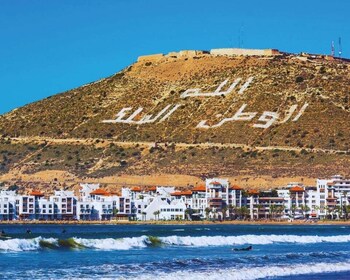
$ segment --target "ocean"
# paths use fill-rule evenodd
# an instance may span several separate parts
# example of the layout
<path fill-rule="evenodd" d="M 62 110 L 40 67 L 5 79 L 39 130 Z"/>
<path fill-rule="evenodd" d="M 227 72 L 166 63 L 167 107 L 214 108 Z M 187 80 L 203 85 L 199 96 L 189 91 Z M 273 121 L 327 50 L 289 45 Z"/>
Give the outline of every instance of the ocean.
<path fill-rule="evenodd" d="M 292 226 L 286 225 L 225 225 L 218 223 L 207 225 L 4 225 L 0 225 L 0 231 L 3 230 L 14 239 L 0 240 L 0 263 L 1 271 L 0 278 L 5 279 L 139 279 L 182 279 L 203 279 L 207 280 L 216 279 L 281 279 L 285 280 L 290 279 L 350 279 L 350 226 L 332 225 L 327 226 L 311 225 Z M 253 250 L 245 251 L 237 251 L 233 249 L 247 248 L 250 244 Z M 26 233 L 28 228 L 32 234 Z"/>

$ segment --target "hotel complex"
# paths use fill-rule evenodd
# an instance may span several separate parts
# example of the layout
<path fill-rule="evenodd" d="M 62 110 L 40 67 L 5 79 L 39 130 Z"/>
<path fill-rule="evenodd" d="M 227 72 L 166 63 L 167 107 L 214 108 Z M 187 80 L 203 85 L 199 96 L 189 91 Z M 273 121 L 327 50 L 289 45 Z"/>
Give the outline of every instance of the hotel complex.
<path fill-rule="evenodd" d="M 302 219 L 306 218 L 325 219 L 336 219 L 347 218 L 350 211 L 350 179 L 345 179 L 337 174 L 329 179 L 318 179 L 315 186 L 305 186 L 299 183 L 292 183 L 280 188 L 268 191 L 243 190 L 240 186 L 233 185 L 226 179 L 214 178 L 206 179 L 205 185 L 196 186 L 191 189 L 178 191 L 173 187 L 167 187 L 163 186 L 122 188 L 121 193 L 111 193 L 101 188 L 99 184 L 81 184 L 77 195 L 72 191 L 55 191 L 53 195 L 46 197 L 42 192 L 33 190 L 28 195 L 19 195 L 14 191 L 4 190 L 0 191 L 0 220 L 99 220 L 126 219 L 143 221 L 156 220 L 184 220 L 217 219 L 221 220 L 230 219 Z"/>

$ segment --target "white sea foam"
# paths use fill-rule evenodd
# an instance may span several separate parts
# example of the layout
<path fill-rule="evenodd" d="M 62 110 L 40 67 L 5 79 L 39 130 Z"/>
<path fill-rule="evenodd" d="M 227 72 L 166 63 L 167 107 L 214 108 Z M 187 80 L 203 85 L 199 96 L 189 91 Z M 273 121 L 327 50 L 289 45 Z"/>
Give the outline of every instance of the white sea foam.
<path fill-rule="evenodd" d="M 198 237 L 186 236 L 180 236 L 172 235 L 174 236 L 162 237 L 159 239 L 165 244 L 171 245 L 186 246 L 194 246 L 198 247 L 209 246 L 240 245 L 247 244 L 258 245 L 262 245 L 276 243 L 313 243 L 330 242 L 335 243 L 346 242 L 350 242 L 350 235 L 328 236 L 321 236 L 313 235 L 309 236 L 289 235 L 250 235 L 228 236 L 202 236 Z"/>
<path fill-rule="evenodd" d="M 251 280 L 260 279 L 268 277 L 277 277 L 297 275 L 310 274 L 329 273 L 350 271 L 350 262 L 339 262 L 337 263 L 313 263 L 296 265 L 274 266 L 254 267 L 234 269 L 223 269 L 207 272 L 179 271 L 180 272 L 153 274 L 147 274 L 137 277 L 132 277 L 133 279 L 146 280 L 152 280 L 156 279 L 167 280 L 179 279 L 188 280 L 199 280 L 203 279 L 208 280 Z"/>
<path fill-rule="evenodd" d="M 57 242 L 57 239 L 53 238 L 49 238 L 45 239 L 41 237 L 36 237 L 38 238 L 28 239 L 18 239 L 0 240 L 0 252 L 3 251 L 13 251 L 11 252 L 29 251 L 38 250 L 40 247 L 40 241 L 45 241 L 53 244 Z"/>
<path fill-rule="evenodd" d="M 147 247 L 147 244 L 150 243 L 149 238 L 146 236 L 140 236 L 142 237 L 125 238 L 115 239 L 111 238 L 103 239 L 89 239 L 77 238 L 73 238 L 75 242 L 89 248 L 105 250 L 127 250 L 135 248 L 142 248 Z"/>

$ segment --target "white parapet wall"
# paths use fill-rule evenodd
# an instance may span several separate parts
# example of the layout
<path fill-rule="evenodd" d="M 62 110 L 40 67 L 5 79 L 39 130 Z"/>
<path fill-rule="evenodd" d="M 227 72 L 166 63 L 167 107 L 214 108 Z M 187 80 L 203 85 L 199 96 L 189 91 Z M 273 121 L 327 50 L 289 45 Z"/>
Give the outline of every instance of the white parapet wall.
<path fill-rule="evenodd" d="M 267 56 L 278 55 L 283 54 L 276 49 L 250 49 L 230 48 L 223 48 L 221 49 L 212 49 L 210 52 L 211 55 L 217 55 L 236 56 L 255 56 L 253 55 L 260 56 Z"/>
<path fill-rule="evenodd" d="M 150 55 L 139 56 L 137 60 L 139 62 L 144 62 L 148 61 L 152 62 L 153 61 L 158 61 L 160 60 L 165 56 L 162 53 Z"/>

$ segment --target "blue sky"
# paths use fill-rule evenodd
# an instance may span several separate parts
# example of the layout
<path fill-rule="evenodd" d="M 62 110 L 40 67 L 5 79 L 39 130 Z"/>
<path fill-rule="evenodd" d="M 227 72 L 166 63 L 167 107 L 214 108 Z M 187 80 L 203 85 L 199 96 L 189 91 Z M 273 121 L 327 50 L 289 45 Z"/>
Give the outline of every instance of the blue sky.
<path fill-rule="evenodd" d="M 348 15 L 350 11 L 350 1 L 298 0 L 285 1 L 281 0 L 266 1 L 252 0 L 248 1 L 220 0 L 179 0 L 175 1 L 157 0 L 50 0 L 0 0 L 0 80 L 1 84 L 0 107 L 0 114 L 12 109 L 43 98 L 113 74 L 136 60 L 139 55 L 173 51 L 184 49 L 198 49 L 208 50 L 212 48 L 237 47 L 241 45 L 245 48 L 275 48 L 290 52 L 330 53 L 331 40 L 338 41 L 338 36 L 342 37 L 343 57 L 350 57 L 350 27 Z M 242 34 L 240 43 L 238 34 Z"/>

